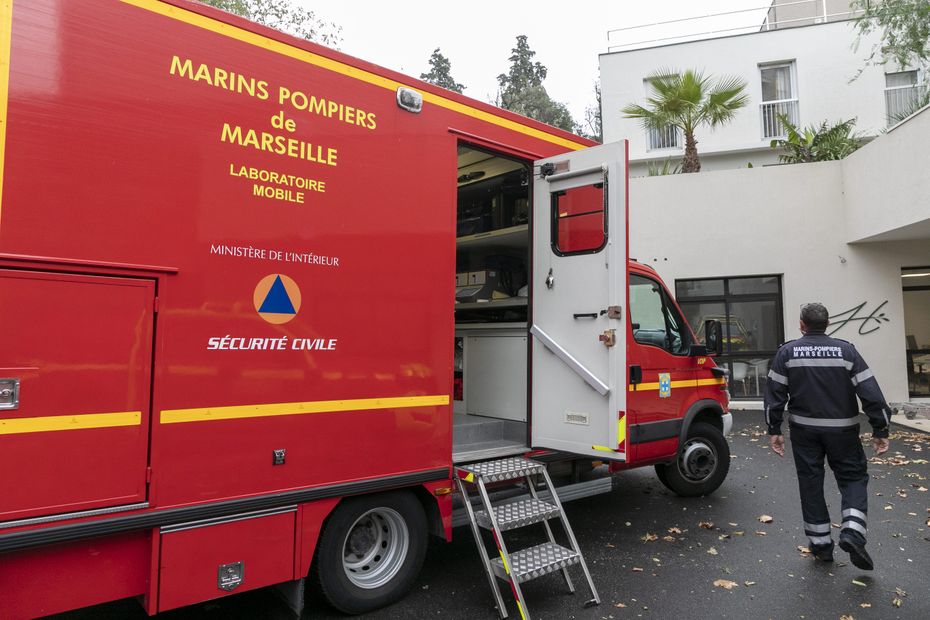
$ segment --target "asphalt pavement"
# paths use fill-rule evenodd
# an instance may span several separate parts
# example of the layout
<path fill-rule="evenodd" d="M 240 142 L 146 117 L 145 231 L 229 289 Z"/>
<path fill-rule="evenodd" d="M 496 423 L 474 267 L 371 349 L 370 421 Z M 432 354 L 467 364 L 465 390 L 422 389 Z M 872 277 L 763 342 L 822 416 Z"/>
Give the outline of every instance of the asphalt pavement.
<path fill-rule="evenodd" d="M 534 618 L 620 619 L 625 618 L 685 618 L 699 616 L 740 619 L 930 619 L 930 541 L 930 435 L 902 429 L 893 432 L 891 450 L 884 457 L 870 459 L 869 549 L 877 568 L 869 573 L 853 567 L 838 547 L 834 564 L 816 562 L 807 551 L 790 448 L 784 460 L 770 453 L 760 412 L 738 412 L 730 441 L 732 454 L 730 476 L 712 497 L 684 499 L 671 494 L 658 482 L 651 467 L 620 474 L 621 488 L 609 494 L 579 500 L 566 505 L 568 516 L 593 574 L 602 604 L 587 609 L 583 606 L 588 597 L 580 569 L 572 569 L 577 593 L 570 596 L 558 572 L 524 585 L 525 601 Z M 498 617 L 468 528 L 458 528 L 452 543 L 431 544 L 423 571 L 410 595 L 395 605 L 361 617 L 372 620 L 417 618 L 494 619 Z M 270 590 L 261 590 L 162 614 L 166 620 L 213 619 L 291 619 L 289 612 Z M 122 601 L 59 616 L 58 620 L 145 619 L 136 601 Z M 311 595 L 305 618 L 322 619 L 346 618 Z M 538 542 L 543 531 L 529 528 L 508 534 L 512 549 Z M 840 497 L 828 471 L 827 497 L 834 523 L 840 522 Z M 512 618 L 520 618 L 506 585 L 503 593 Z"/>

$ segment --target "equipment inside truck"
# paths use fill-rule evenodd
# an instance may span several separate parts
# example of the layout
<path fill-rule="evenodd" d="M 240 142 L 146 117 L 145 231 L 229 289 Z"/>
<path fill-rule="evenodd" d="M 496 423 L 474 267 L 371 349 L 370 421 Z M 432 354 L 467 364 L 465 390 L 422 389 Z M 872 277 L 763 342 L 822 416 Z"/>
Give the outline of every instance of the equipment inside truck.
<path fill-rule="evenodd" d="M 459 462 L 496 457 L 523 452 L 527 445 L 528 290 L 531 163 L 504 156 L 461 143 L 458 148 L 454 394 L 453 460 Z"/>

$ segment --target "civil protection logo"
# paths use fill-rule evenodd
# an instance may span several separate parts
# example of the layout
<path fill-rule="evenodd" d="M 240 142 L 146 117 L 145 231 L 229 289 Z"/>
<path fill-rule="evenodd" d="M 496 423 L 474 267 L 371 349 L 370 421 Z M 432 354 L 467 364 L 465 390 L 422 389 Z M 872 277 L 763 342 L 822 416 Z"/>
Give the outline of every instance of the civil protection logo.
<path fill-rule="evenodd" d="M 281 324 L 289 322 L 296 317 L 301 305 L 301 292 L 295 281 L 286 275 L 280 274 L 270 274 L 259 281 L 254 290 L 253 301 L 255 309 L 261 318 L 272 324 Z"/>

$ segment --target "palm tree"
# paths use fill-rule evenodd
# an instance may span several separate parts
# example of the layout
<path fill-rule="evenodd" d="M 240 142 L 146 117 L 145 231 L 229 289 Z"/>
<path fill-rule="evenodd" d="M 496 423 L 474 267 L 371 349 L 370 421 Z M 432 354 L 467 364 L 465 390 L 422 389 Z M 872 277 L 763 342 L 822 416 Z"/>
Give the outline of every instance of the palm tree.
<path fill-rule="evenodd" d="M 713 128 L 733 120 L 737 110 L 747 105 L 749 98 L 745 93 L 746 82 L 738 77 L 724 77 L 716 80 L 700 71 L 689 69 L 682 73 L 676 70 L 661 70 L 648 78 L 654 95 L 646 99 L 646 106 L 631 104 L 621 109 L 626 118 L 639 118 L 646 130 L 661 130 L 670 127 L 678 127 L 685 137 L 685 150 L 681 173 L 699 172 L 701 168 L 694 131 L 703 124 Z"/>

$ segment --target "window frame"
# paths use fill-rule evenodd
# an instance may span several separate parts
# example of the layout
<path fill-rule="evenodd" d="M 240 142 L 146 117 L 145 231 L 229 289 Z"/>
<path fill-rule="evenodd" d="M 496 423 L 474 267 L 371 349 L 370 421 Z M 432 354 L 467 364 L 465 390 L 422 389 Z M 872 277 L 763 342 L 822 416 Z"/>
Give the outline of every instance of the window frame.
<path fill-rule="evenodd" d="M 553 253 L 558 256 L 563 257 L 594 254 L 601 252 L 607 245 L 609 237 L 608 182 L 605 174 L 604 180 L 593 183 L 581 185 L 563 190 L 555 191 L 550 193 L 550 246 Z M 600 245 L 594 248 L 565 252 L 559 248 L 559 197 L 574 189 L 591 186 L 595 187 L 600 186 L 602 192 L 603 236 Z M 572 217 L 597 213 L 597 210 L 583 214 L 576 214 Z"/>
<path fill-rule="evenodd" d="M 759 105 L 761 126 L 761 139 L 765 141 L 787 137 L 782 124 L 778 122 L 776 117 L 775 122 L 782 131 L 770 134 L 767 130 L 767 125 L 765 117 L 765 110 L 767 106 L 773 106 L 784 105 L 788 111 L 789 120 L 795 125 L 800 124 L 800 106 L 798 88 L 796 59 L 759 63 L 757 66 L 759 73 L 760 101 Z M 762 72 L 767 69 L 777 69 L 780 68 L 787 68 L 789 73 L 790 97 L 786 99 L 779 99 L 765 100 L 762 85 Z"/>
<path fill-rule="evenodd" d="M 723 328 L 723 336 L 728 349 L 714 359 L 718 365 L 726 367 L 733 377 L 733 362 L 750 357 L 771 359 L 785 340 L 784 301 L 784 289 L 783 274 L 755 274 L 751 275 L 719 276 L 692 278 L 679 278 L 675 280 L 676 301 L 683 311 L 687 304 L 704 304 L 717 303 L 723 305 L 725 321 Z M 775 337 L 776 345 L 774 349 L 756 349 L 744 351 L 732 351 L 729 344 L 731 337 L 729 332 L 732 304 L 754 301 L 759 302 L 774 301 L 776 333 Z M 768 293 L 731 293 L 731 281 L 737 279 L 775 278 L 778 290 Z M 724 285 L 722 294 L 716 293 L 711 295 L 678 297 L 679 285 L 685 282 L 704 281 L 706 280 L 722 280 Z M 763 396 L 760 394 L 755 396 L 730 396 L 735 400 L 758 400 Z"/>

